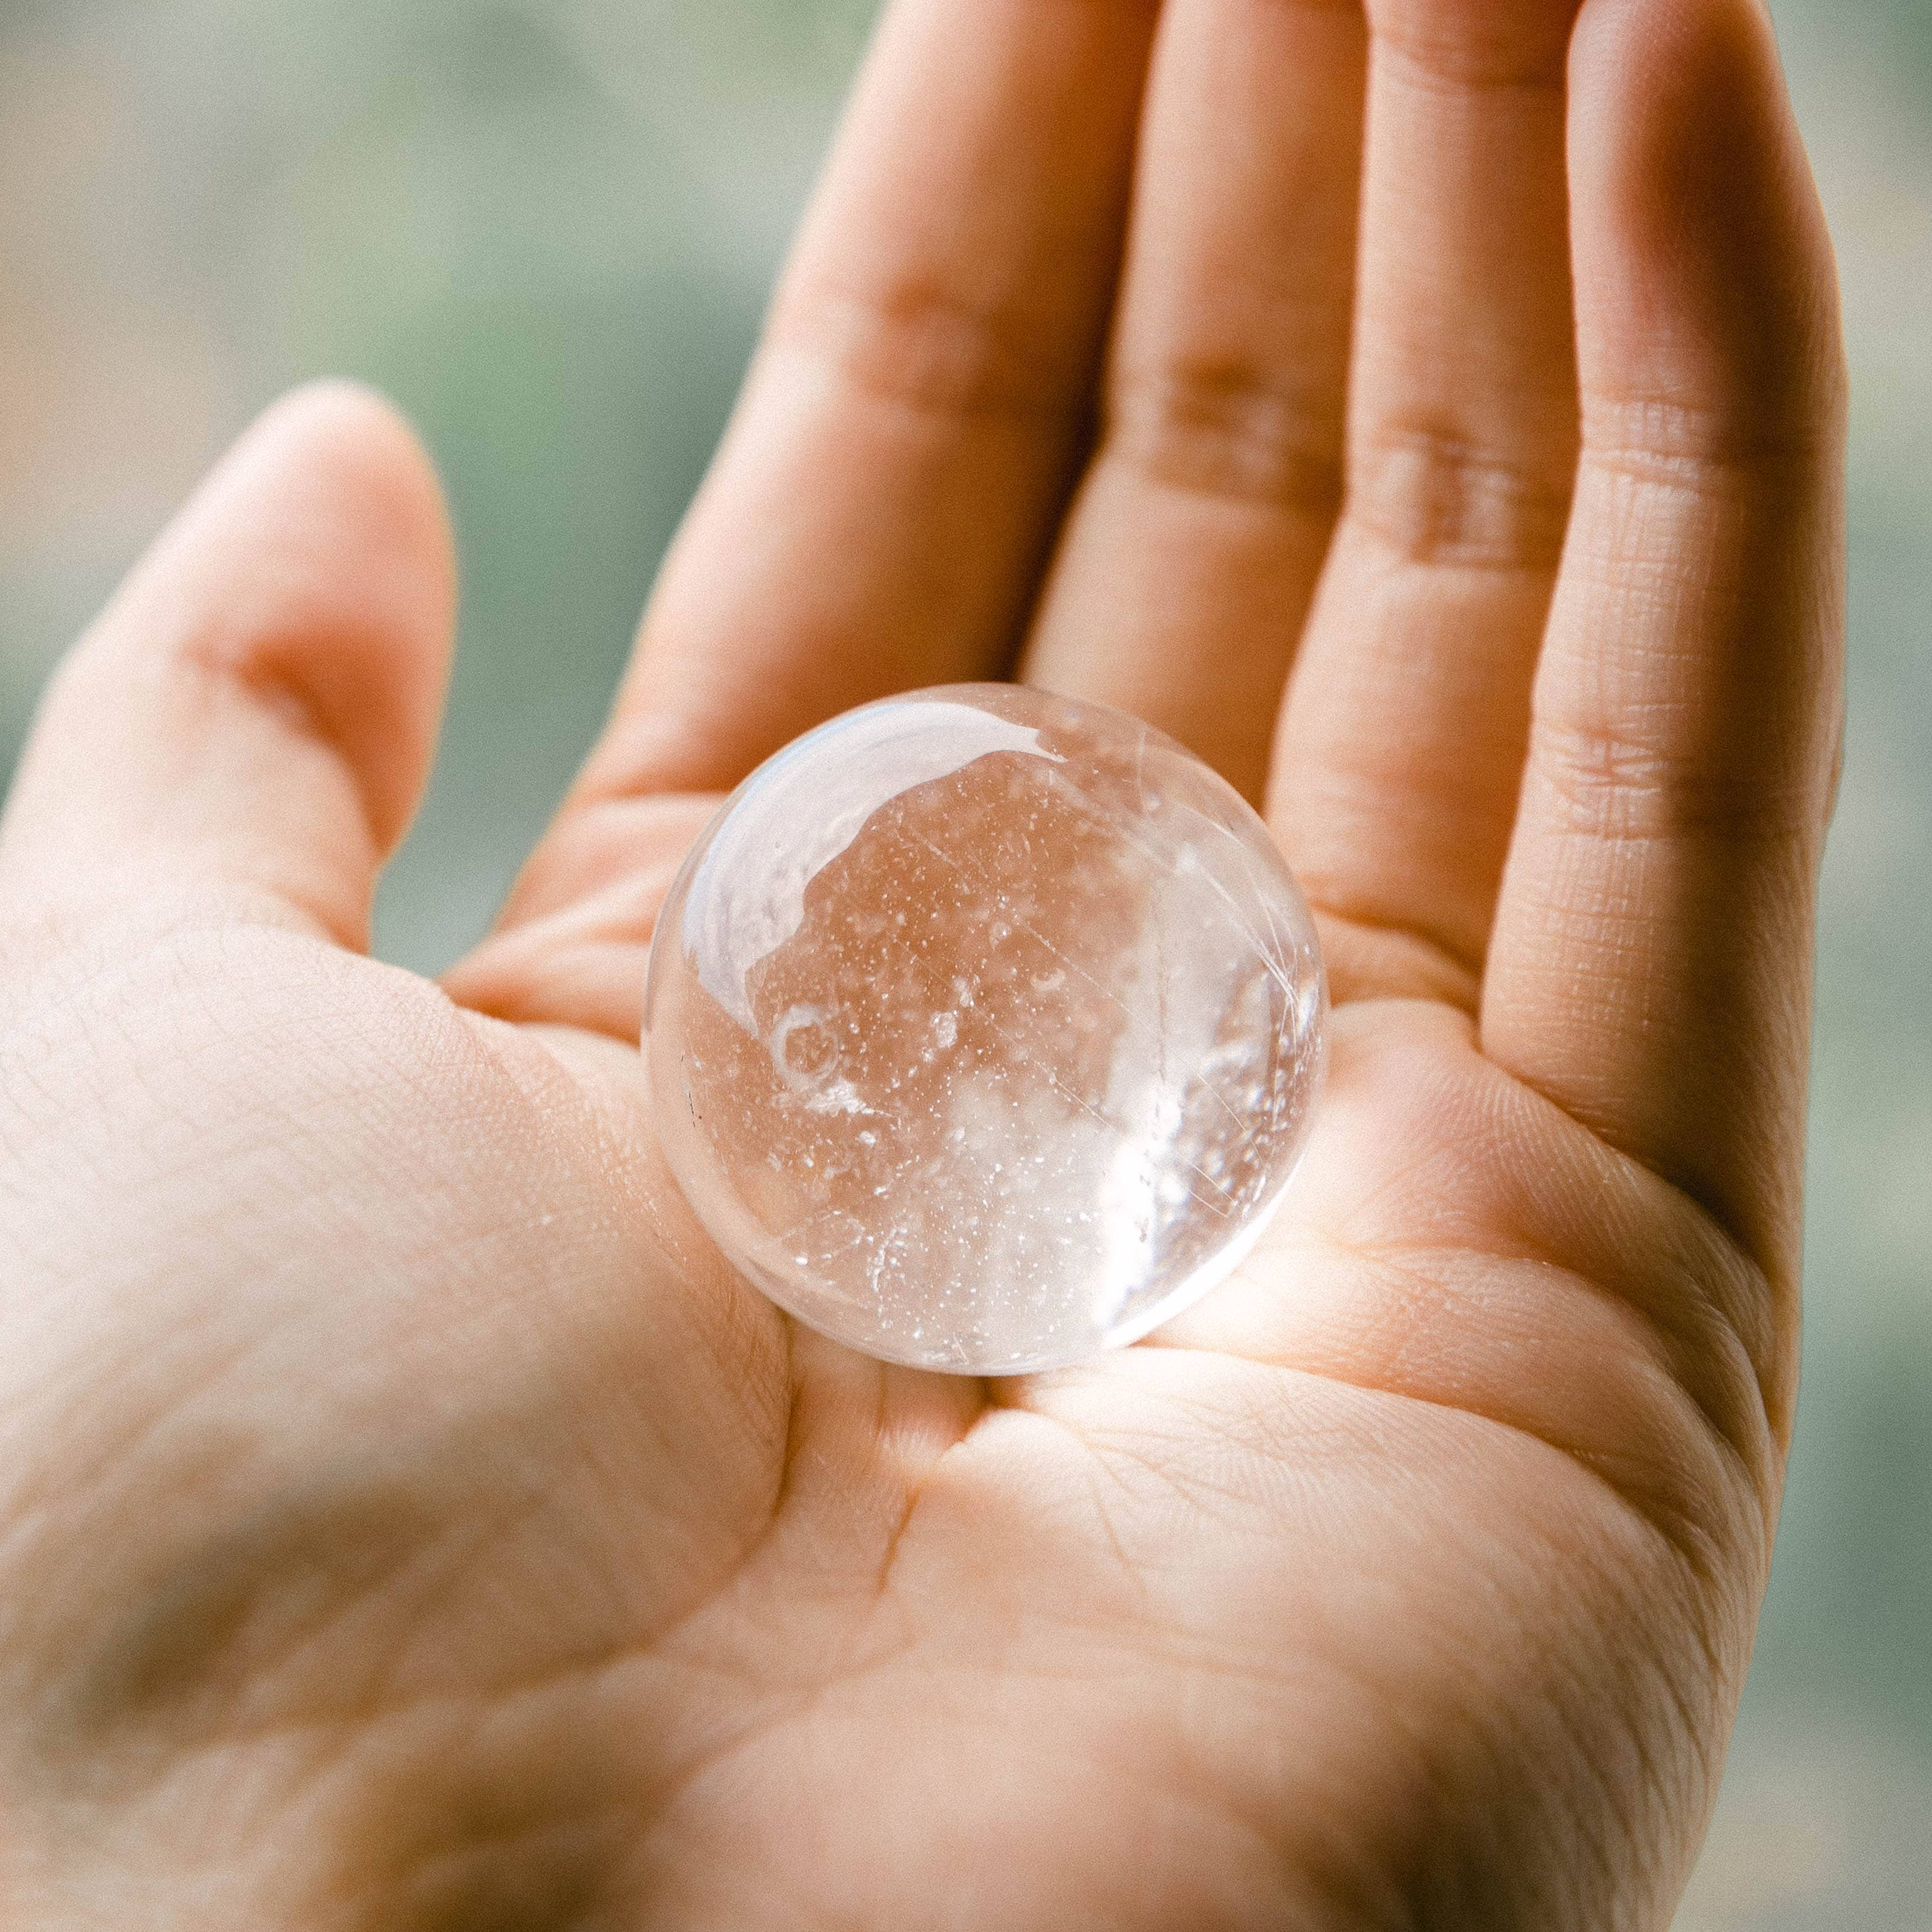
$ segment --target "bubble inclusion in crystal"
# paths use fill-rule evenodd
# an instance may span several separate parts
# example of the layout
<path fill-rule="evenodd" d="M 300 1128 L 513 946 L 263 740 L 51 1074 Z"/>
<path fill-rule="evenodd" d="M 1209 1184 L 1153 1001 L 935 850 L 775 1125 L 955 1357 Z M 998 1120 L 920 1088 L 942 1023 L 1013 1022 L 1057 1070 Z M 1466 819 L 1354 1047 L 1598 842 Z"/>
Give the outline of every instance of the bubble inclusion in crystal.
<path fill-rule="evenodd" d="M 1303 896 L 1262 822 L 1237 793 L 1184 748 L 1121 712 L 1015 686 L 946 686 L 862 707 L 795 741 L 741 785 L 693 849 L 659 917 L 646 992 L 645 1040 L 656 1122 L 672 1174 L 720 1250 L 763 1293 L 810 1326 L 878 1358 L 955 1373 L 1006 1376 L 1065 1365 L 1144 1334 L 1208 1292 L 1246 1255 L 1282 1195 L 1306 1138 L 1324 1067 L 1326 1000 L 1318 946 Z"/>

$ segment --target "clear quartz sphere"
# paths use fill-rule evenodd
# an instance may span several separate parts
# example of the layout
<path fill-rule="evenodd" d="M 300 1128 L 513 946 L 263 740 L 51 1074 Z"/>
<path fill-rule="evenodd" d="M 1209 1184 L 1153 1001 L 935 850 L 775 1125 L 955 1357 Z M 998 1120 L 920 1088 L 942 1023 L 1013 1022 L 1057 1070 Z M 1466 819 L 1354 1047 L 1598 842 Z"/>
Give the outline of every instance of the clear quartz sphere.
<path fill-rule="evenodd" d="M 772 758 L 734 793 L 690 854 L 659 918 L 650 962 L 644 1035 L 656 1124 L 671 1172 L 723 1254 L 771 1300 L 812 1327 L 871 1356 L 932 1370 L 991 1376 L 1058 1367 L 1142 1336 L 1202 1296 L 1246 1255 L 1281 1198 L 1306 1137 L 1324 1064 L 1325 988 L 1316 939 L 1302 894 L 1259 818 L 1232 788 L 1180 745 L 1120 712 L 1017 686 L 986 684 L 933 689 L 866 706 L 818 728 Z"/>

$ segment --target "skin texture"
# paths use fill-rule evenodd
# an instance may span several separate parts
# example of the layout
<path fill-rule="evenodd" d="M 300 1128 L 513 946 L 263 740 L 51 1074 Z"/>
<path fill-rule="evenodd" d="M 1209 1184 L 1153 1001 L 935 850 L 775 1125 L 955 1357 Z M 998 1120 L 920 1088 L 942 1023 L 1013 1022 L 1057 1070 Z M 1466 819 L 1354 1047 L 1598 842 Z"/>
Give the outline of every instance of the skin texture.
<path fill-rule="evenodd" d="M 1795 1392 L 1799 1181 L 1814 890 L 1840 736 L 1841 376 L 1830 254 L 1756 0 L 896 0 L 860 86 L 718 460 L 667 564 L 609 727 L 491 936 L 439 987 L 363 956 L 372 880 L 406 824 L 430 758 L 452 622 L 450 547 L 427 460 L 382 404 L 340 386 L 300 392 L 251 430 L 56 676 L 0 832 L 0 1910 L 9 1928 L 464 1932 L 744 1927 L 898 1932 L 1663 1928 L 1702 1834 L 1764 1588 Z M 896 688 L 1004 672 L 1140 710 L 1262 801 L 1320 913 L 1336 998 L 1329 1100 L 1289 1208 L 1238 1278 L 1148 1343 L 1056 1376 L 992 1386 L 879 1367 L 795 1329 L 736 1279 L 690 1219 L 654 1150 L 634 1041 L 653 912 L 717 792 L 822 717 Z"/>

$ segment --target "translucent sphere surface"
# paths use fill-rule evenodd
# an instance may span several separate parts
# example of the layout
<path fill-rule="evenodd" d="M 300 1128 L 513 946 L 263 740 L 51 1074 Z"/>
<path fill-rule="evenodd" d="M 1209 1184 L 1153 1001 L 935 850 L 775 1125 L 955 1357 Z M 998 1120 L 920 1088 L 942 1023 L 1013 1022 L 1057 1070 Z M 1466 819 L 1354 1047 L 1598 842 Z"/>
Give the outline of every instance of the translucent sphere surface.
<path fill-rule="evenodd" d="M 676 1180 L 722 1250 L 765 1294 L 808 1324 L 870 1355 L 936 1370 L 998 1376 L 1064 1365 L 1142 1335 L 1208 1291 L 1246 1253 L 1280 1198 L 1306 1138 L 1324 1059 L 1325 992 L 1316 941 L 1303 896 L 1260 820 L 1230 786 L 1180 746 L 1121 713 L 1014 686 L 949 686 L 867 706 L 816 729 L 766 763 L 735 793 L 691 854 L 660 917 L 650 963 L 645 1039 L 657 1128 Z"/>

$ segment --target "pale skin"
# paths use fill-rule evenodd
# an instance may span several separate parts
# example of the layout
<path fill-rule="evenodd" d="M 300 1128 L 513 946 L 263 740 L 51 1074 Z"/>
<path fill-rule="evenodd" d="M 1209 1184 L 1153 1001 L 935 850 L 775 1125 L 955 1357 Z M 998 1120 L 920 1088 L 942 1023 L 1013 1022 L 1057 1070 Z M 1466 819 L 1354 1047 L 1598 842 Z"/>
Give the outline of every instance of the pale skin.
<path fill-rule="evenodd" d="M 428 460 L 384 405 L 340 386 L 298 393 L 244 438 L 56 678 L 0 833 L 0 1913 L 8 1927 L 416 1932 L 748 1927 L 897 1932 L 1664 1928 L 1708 1816 L 1766 1579 L 1795 1395 L 1799 1186 L 1814 888 L 1840 742 L 1841 376 L 1830 254 L 1756 0 L 898 0 L 869 62 L 718 460 L 662 573 L 610 724 L 490 936 L 439 986 L 365 957 L 371 887 L 425 780 L 453 628 L 451 547 Z M 794 1328 L 737 1279 L 698 1229 L 656 1157 L 634 1040 L 654 908 L 716 797 L 785 740 L 850 704 L 919 685 L 1008 674 L 1127 706 L 1190 742 L 1262 805 L 1318 910 L 1336 1000 L 1327 1106 L 1288 1208 L 1238 1278 L 1146 1343 L 1054 1376 L 994 1385 L 880 1367 Z"/>

